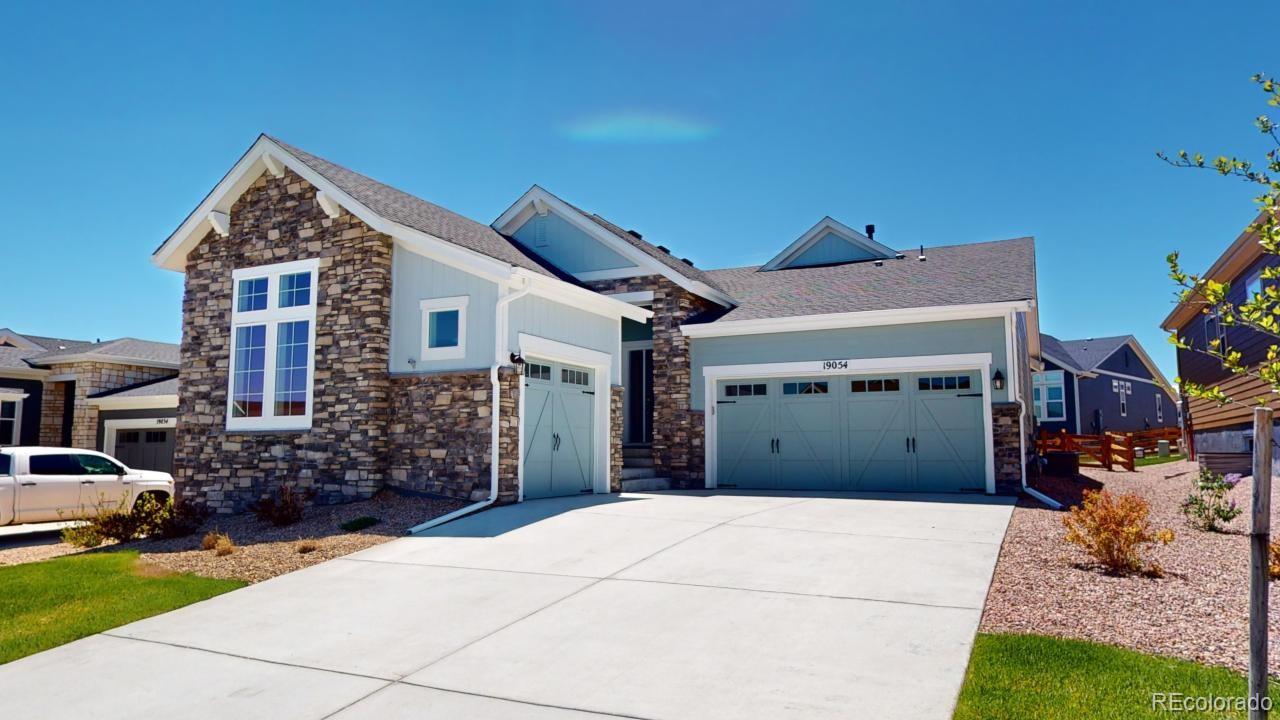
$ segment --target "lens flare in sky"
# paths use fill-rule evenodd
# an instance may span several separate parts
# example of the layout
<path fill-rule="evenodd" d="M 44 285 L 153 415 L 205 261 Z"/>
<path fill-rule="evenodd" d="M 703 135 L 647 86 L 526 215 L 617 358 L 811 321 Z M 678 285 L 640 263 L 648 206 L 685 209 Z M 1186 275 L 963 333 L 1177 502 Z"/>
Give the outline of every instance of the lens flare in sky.
<path fill-rule="evenodd" d="M 683 143 L 703 141 L 713 136 L 717 129 L 711 124 L 695 118 L 668 113 L 641 111 L 624 111 L 592 115 L 566 123 L 559 128 L 560 134 L 570 140 L 593 143 Z"/>

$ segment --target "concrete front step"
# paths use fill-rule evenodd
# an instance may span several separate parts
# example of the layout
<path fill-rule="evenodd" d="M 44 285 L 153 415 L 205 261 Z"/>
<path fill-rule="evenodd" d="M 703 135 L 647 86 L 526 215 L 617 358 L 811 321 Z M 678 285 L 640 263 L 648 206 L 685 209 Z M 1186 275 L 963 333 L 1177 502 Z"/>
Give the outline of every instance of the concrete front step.
<path fill-rule="evenodd" d="M 671 482 L 669 478 L 665 478 L 647 477 L 648 478 L 627 479 L 623 479 L 621 483 L 621 488 L 622 492 L 649 492 L 665 490 L 669 490 L 671 486 Z"/>
<path fill-rule="evenodd" d="M 621 472 L 622 480 L 647 478 L 651 478 L 657 475 L 653 467 L 631 467 L 624 464 Z"/>
<path fill-rule="evenodd" d="M 653 458 L 648 456 L 644 457 L 624 457 L 623 462 L 624 467 L 647 468 L 652 468 L 654 464 Z"/>

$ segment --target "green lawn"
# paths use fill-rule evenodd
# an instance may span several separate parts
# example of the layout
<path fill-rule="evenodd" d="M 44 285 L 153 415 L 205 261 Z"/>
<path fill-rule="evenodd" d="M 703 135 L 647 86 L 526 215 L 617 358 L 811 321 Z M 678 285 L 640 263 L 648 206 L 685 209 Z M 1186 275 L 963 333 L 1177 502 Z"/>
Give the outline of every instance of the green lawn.
<path fill-rule="evenodd" d="M 1153 455 L 1142 458 L 1135 459 L 1135 466 L 1140 467 L 1180 461 L 1184 459 L 1183 455 L 1172 454 L 1166 457 L 1161 457 Z"/>
<path fill-rule="evenodd" d="M 138 552 L 122 551 L 69 556 L 42 562 L 0 568 L 0 664 L 143 618 L 161 613 L 241 587 L 243 582 L 155 572 L 138 564 Z"/>
<path fill-rule="evenodd" d="M 1176 712 L 1153 709 L 1152 693 L 1181 693 L 1186 696 L 1244 697 L 1248 689 L 1245 677 L 1237 673 L 1178 660 L 1161 658 L 1100 644 L 1030 635 L 978 634 L 954 720 L 988 720 L 994 718 L 1034 718 L 1038 720 L 1125 720 L 1141 718 L 1247 718 L 1247 712 Z M 1273 684 L 1271 694 L 1276 707 L 1280 707 L 1280 685 Z"/>

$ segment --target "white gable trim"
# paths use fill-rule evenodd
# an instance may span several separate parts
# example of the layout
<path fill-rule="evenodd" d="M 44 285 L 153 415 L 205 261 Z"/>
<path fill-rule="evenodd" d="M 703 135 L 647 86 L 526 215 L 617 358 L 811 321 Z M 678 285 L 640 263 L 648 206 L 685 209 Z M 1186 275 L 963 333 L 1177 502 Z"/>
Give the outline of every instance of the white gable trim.
<path fill-rule="evenodd" d="M 1061 368 L 1070 372 L 1074 375 L 1086 374 L 1087 373 L 1074 364 L 1057 357 L 1055 355 L 1041 351 L 1042 358 L 1049 360 Z"/>
<path fill-rule="evenodd" d="M 731 307 L 735 304 L 730 297 L 702 282 L 688 278 L 613 234 L 543 188 L 535 185 L 510 206 L 492 225 L 495 230 L 509 236 L 535 213 L 541 214 L 548 210 L 553 212 L 606 247 L 632 261 L 636 267 L 601 271 L 609 275 L 596 277 L 599 273 L 584 273 L 576 275 L 581 280 L 609 279 L 647 275 L 661 275 L 688 291 L 727 307 Z"/>
<path fill-rule="evenodd" d="M 212 212 L 230 213 L 232 205 L 254 181 L 269 169 L 266 157 L 271 157 L 299 175 L 324 195 L 325 210 L 329 211 L 339 206 L 358 218 L 375 231 L 388 235 L 409 249 L 454 267 L 497 281 L 504 281 L 510 277 L 511 265 L 467 249 L 434 236 L 389 220 L 371 210 L 331 183 L 282 147 L 265 136 L 260 136 L 257 140 L 202 202 L 153 255 L 152 262 L 158 267 L 183 272 L 187 253 L 197 244 L 212 227 L 209 217 Z"/>
<path fill-rule="evenodd" d="M 830 217 L 826 216 L 770 261 L 760 268 L 765 271 L 773 270 L 786 266 L 810 248 L 829 232 L 852 244 L 878 256 L 889 258 L 896 256 L 896 251 L 837 221 Z"/>

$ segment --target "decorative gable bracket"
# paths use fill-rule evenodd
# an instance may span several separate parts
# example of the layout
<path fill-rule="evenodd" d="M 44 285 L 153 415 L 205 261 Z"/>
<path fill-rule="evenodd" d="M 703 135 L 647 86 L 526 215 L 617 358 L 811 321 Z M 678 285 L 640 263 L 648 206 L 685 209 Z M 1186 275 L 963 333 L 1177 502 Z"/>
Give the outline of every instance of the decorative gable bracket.
<path fill-rule="evenodd" d="M 317 201 L 321 208 L 328 217 L 337 219 L 342 212 L 341 206 L 333 198 L 323 191 L 319 191 L 316 195 Z"/>
<path fill-rule="evenodd" d="M 210 224 L 215 232 L 222 237 L 228 237 L 230 228 L 230 221 L 229 214 L 221 211 L 211 211 L 208 216 Z"/>

